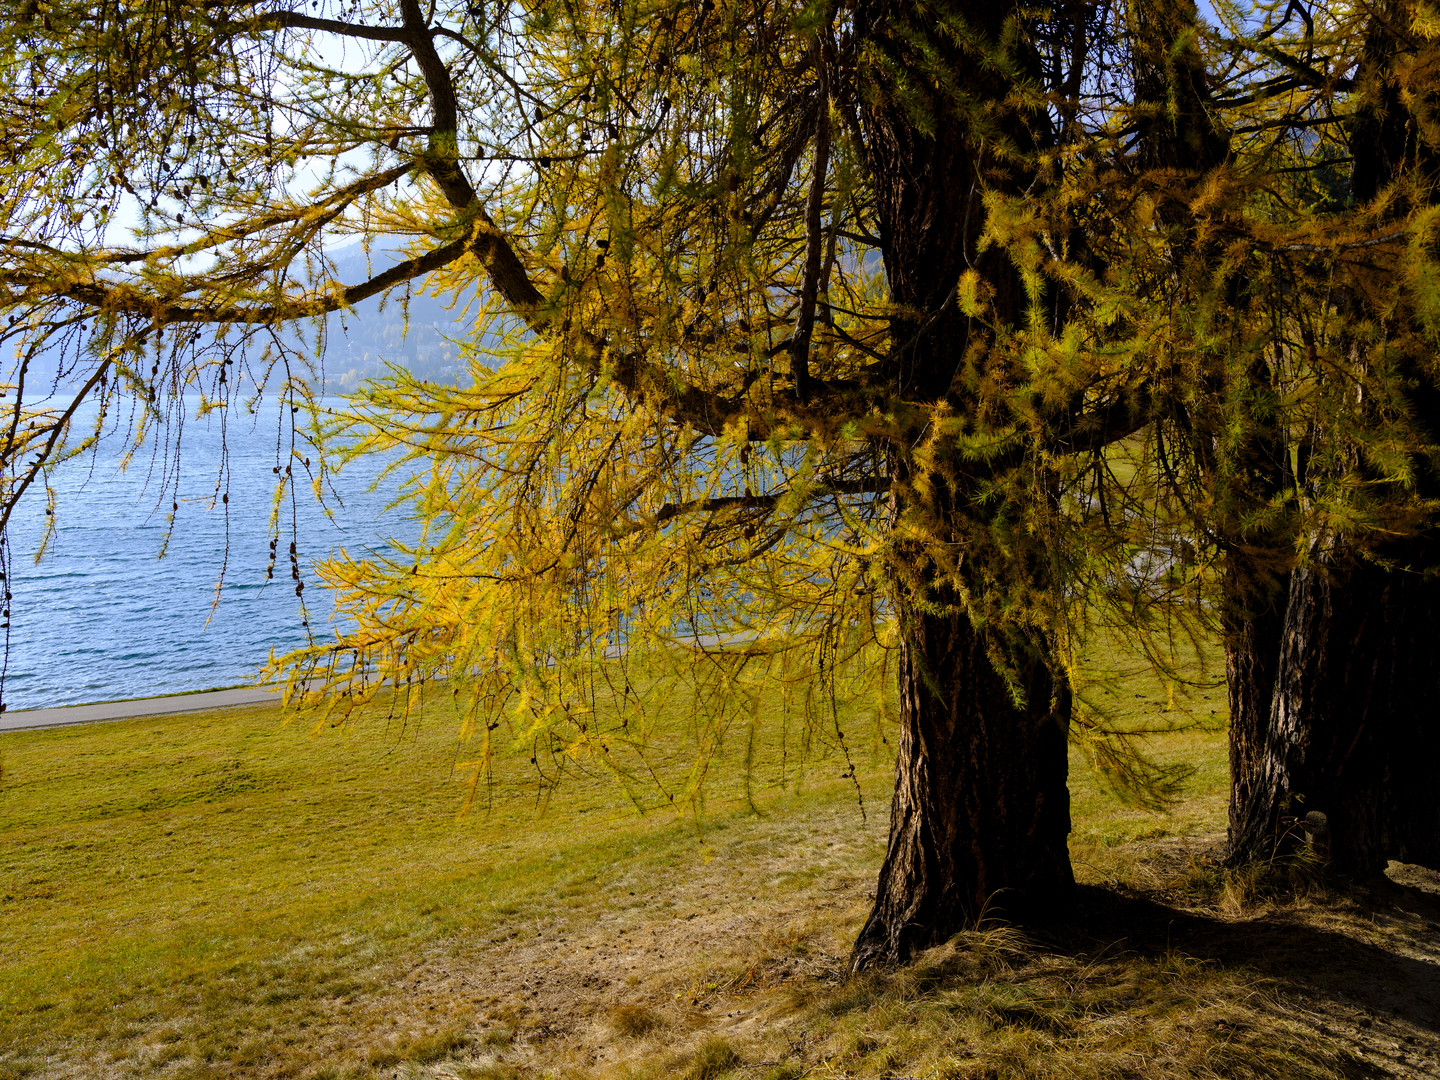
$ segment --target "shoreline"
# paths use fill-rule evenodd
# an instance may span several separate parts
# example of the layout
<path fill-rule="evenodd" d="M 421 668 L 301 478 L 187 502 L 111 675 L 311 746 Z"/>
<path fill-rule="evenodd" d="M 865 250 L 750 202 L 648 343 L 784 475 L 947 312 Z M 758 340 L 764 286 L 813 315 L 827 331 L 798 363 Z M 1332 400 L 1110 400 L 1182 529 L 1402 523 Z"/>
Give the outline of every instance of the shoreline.
<path fill-rule="evenodd" d="M 168 695 L 85 704 L 0 712 L 0 732 L 18 731 L 182 713 L 209 709 L 273 703 L 279 704 L 281 691 L 257 687 L 232 687 L 218 690 L 184 692 Z"/>
<path fill-rule="evenodd" d="M 163 715 L 256 704 L 279 703 L 281 690 L 251 686 L 237 686 L 212 690 L 183 691 L 168 695 L 0 712 L 0 733 Z M 752 644 L 759 639 L 751 633 L 706 634 L 676 639 L 675 644 L 694 647 L 702 651 Z M 608 660 L 623 654 L 623 646 L 610 645 L 602 651 Z"/>

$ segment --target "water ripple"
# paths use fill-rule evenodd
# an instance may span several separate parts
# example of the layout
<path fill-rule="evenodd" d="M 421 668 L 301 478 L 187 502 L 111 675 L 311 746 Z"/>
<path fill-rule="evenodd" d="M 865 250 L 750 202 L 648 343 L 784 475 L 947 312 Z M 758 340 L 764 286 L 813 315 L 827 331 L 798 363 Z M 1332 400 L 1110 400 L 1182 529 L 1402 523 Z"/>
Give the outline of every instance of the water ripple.
<path fill-rule="evenodd" d="M 11 626 L 4 699 L 7 709 L 42 707 L 234 685 L 250 679 L 273 647 L 282 651 L 303 644 L 305 635 L 286 564 L 291 508 L 286 504 L 276 581 L 267 582 L 268 524 L 274 495 L 275 438 L 251 437 L 232 421 L 229 448 L 230 506 L 210 506 L 221 461 L 219 425 L 191 419 L 185 423 L 180 511 L 166 556 L 157 560 L 166 525 L 156 503 L 170 504 L 173 494 L 145 484 L 145 464 L 120 473 L 117 446 L 102 443 L 95 457 L 64 463 L 52 478 L 60 507 L 51 550 L 38 565 L 31 558 L 44 528 L 44 498 L 27 496 L 12 519 Z M 353 467 L 336 476 L 334 485 L 344 505 L 332 504 L 333 521 L 307 498 L 308 485 L 300 484 L 295 506 L 297 543 L 303 569 L 338 546 L 385 548 L 381 531 L 412 533 L 394 512 L 383 516 L 394 490 L 367 492 L 379 468 L 364 472 Z M 331 612 L 324 590 L 307 574 L 311 624 L 322 632 Z M 228 543 L 229 560 L 218 606 L 212 606 Z"/>

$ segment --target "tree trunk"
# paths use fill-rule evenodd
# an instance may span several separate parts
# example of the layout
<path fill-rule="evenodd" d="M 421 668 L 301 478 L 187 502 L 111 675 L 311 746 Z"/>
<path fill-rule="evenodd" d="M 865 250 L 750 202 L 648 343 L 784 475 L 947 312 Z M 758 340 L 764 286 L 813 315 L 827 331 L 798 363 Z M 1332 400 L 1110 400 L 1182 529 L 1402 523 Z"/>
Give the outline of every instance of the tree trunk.
<path fill-rule="evenodd" d="M 1049 131 L 1044 108 L 1014 105 L 1014 72 L 1032 66 L 1023 44 L 1002 44 L 1013 6 L 965 0 L 922 9 L 909 0 L 869 0 L 856 6 L 857 35 L 874 50 L 863 63 L 860 117 L 874 184 L 874 203 L 890 296 L 897 309 L 890 330 L 896 412 L 911 418 L 887 447 L 896 538 L 888 563 L 902 647 L 899 680 L 902 723 L 889 847 L 878 881 L 874 908 L 853 950 L 854 969 L 903 962 L 989 912 L 1017 915 L 1052 902 L 1073 882 L 1068 856 L 1069 802 L 1066 785 L 1069 690 L 1038 630 L 1014 626 L 999 599 L 1011 588 L 1044 591 L 1052 585 L 1044 559 L 996 547 L 985 524 L 1015 509 L 985 490 L 984 467 L 934 431 L 937 412 L 963 420 L 969 433 L 984 433 L 995 420 L 972 385 L 980 369 L 993 384 L 1006 383 L 1014 357 L 988 349 L 996 327 L 1024 325 L 1030 300 L 1014 266 L 998 246 L 981 252 L 985 191 L 1020 192 L 1036 182 L 1030 153 Z M 967 269 L 974 269 L 986 285 L 988 310 L 983 318 L 966 316 L 955 299 L 956 282 Z M 1013 69 L 992 61 L 1001 49 L 1016 49 Z M 1042 484 L 1018 497 L 1048 498 Z"/>
<path fill-rule="evenodd" d="M 1017 705 L 1004 677 L 996 669 L 985 637 L 961 610 L 938 616 L 902 608 L 900 683 L 901 728 L 888 851 L 879 875 L 874 907 L 853 949 L 853 969 L 907 962 L 917 950 L 939 943 L 985 916 L 1021 917 L 1054 905 L 1074 883 L 1067 847 L 1070 819 L 1067 781 L 1070 698 L 1068 687 L 1052 679 L 1043 651 L 1022 659 L 1023 704 Z"/>
<path fill-rule="evenodd" d="M 1336 544 L 1293 574 L 1268 732 L 1231 857 L 1237 861 L 1263 861 L 1296 851 L 1304 840 L 1308 816 L 1311 835 L 1328 836 L 1320 853 L 1338 873 L 1360 878 L 1380 874 L 1390 857 L 1433 864 L 1440 853 L 1440 803 L 1433 797 L 1437 742 L 1433 713 L 1440 690 L 1440 666 L 1435 663 L 1432 634 L 1440 616 L 1440 582 L 1363 562 Z"/>
<path fill-rule="evenodd" d="M 1224 642 L 1229 711 L 1228 741 L 1231 783 L 1227 833 L 1230 850 L 1236 849 L 1241 823 L 1264 768 L 1265 749 L 1279 661 L 1280 645 L 1289 590 L 1289 573 L 1269 589 L 1251 580 L 1241 556 L 1231 552 L 1222 578 L 1222 631 Z"/>
<path fill-rule="evenodd" d="M 1390 738 L 1387 813 L 1384 829 L 1387 853 L 1391 858 L 1440 870 L 1440 784 L 1435 773 L 1440 766 L 1440 667 L 1435 650 L 1435 633 L 1440 624 L 1440 581 L 1429 575 L 1393 571 L 1388 573 L 1393 634 L 1370 648 L 1378 660 L 1389 664 L 1393 688 L 1388 699 Z M 1433 551 L 1426 564 L 1434 567 L 1436 560 Z"/>

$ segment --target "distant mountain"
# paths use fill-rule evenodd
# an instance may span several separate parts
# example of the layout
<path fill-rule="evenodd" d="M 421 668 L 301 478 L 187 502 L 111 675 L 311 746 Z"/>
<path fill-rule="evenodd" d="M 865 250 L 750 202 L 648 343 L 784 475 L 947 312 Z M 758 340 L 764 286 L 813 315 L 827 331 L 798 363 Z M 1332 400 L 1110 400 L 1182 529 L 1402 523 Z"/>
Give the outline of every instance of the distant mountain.
<path fill-rule="evenodd" d="M 403 367 L 421 379 L 454 384 L 469 382 L 468 370 L 456 343 L 471 334 L 476 306 L 474 292 L 458 300 L 452 308 L 423 292 L 402 303 L 403 292 L 397 288 L 387 299 L 376 297 L 362 302 L 351 312 L 331 314 L 327 322 L 327 342 L 322 364 L 325 392 L 350 393 L 366 380 L 384 375 L 387 363 Z M 332 254 L 339 281 L 355 285 L 399 260 L 397 252 L 374 250 L 369 262 L 358 243 Z M 30 360 L 26 383 L 33 390 L 52 387 L 62 390 L 78 386 L 79 372 L 72 369 L 60 370 L 59 353 L 48 349 Z M 309 328 L 287 335 L 292 342 L 310 338 Z M 13 379 L 8 364 L 0 370 L 0 382 Z M 468 301 L 472 310 L 469 319 L 463 314 Z"/>
<path fill-rule="evenodd" d="M 364 301 L 351 312 L 331 315 L 327 328 L 328 341 L 324 360 L 325 388 L 333 392 L 352 392 L 361 382 L 384 374 L 386 363 L 402 366 L 418 377 L 436 382 L 455 383 L 468 381 L 468 371 L 456 342 L 473 332 L 472 323 L 476 306 L 474 292 L 460 298 L 451 306 L 421 291 L 403 303 L 399 289 L 382 304 L 380 297 Z M 357 283 L 393 264 L 400 256 L 392 251 L 373 251 L 369 261 L 357 243 L 332 255 L 339 279 L 349 284 Z M 468 301 L 471 311 L 469 318 L 463 313 Z"/>

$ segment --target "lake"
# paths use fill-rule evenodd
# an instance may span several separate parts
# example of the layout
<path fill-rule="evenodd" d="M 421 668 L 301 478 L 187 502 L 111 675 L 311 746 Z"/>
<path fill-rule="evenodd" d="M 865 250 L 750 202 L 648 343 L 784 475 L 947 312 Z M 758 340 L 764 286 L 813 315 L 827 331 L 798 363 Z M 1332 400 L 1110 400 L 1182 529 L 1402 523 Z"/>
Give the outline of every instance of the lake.
<path fill-rule="evenodd" d="M 128 469 L 121 471 L 119 439 L 102 442 L 96 453 L 57 466 L 51 480 L 57 494 L 56 533 L 51 549 L 37 565 L 32 558 L 46 521 L 43 491 L 29 490 L 11 520 L 10 633 L 3 697 L 7 711 L 231 686 L 250 680 L 273 647 L 281 652 L 305 643 L 305 631 L 287 560 L 293 523 L 312 628 L 317 635 L 329 633 L 330 598 L 309 569 L 310 561 L 336 548 L 385 547 L 385 535 L 407 533 L 401 511 L 384 512 L 399 483 L 388 480 L 384 490 L 369 491 L 380 466 L 366 462 L 333 475 L 334 494 L 326 496 L 331 517 L 314 500 L 308 479 L 297 484 L 293 510 L 286 502 L 274 580 L 267 582 L 269 520 L 278 463 L 283 468 L 289 449 L 279 452 L 277 411 L 261 407 L 259 417 L 232 417 L 223 441 L 218 418 L 195 420 L 191 404 L 180 441 L 178 494 L 162 485 L 163 455 L 137 454 Z M 223 460 L 229 470 L 229 506 L 214 498 Z M 161 555 L 170 507 L 178 500 L 180 510 L 163 559 Z M 96 415 L 92 409 L 75 430 L 85 431 Z M 225 581 L 215 603 L 222 567 Z"/>

